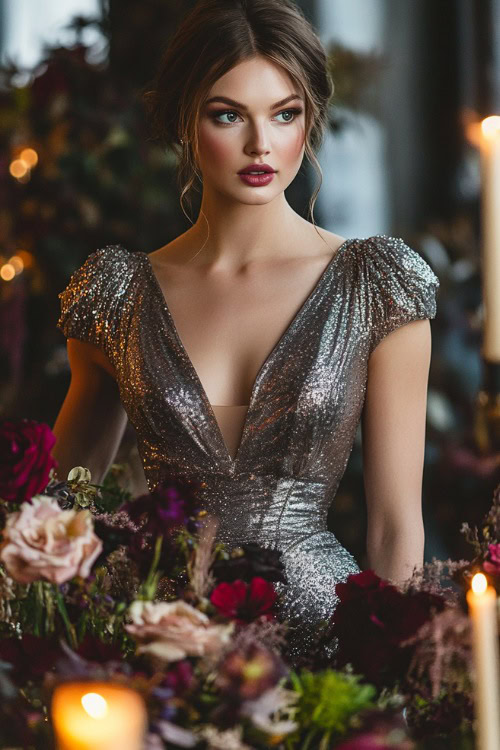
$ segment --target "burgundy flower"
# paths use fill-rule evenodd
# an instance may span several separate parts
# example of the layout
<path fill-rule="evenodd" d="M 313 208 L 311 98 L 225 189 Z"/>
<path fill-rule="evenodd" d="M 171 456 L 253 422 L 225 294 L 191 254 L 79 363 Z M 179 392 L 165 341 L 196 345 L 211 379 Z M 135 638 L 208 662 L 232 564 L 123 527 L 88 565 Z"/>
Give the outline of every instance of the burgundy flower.
<path fill-rule="evenodd" d="M 254 577 L 249 584 L 241 580 L 237 580 L 232 583 L 224 582 L 219 584 L 213 591 L 210 597 L 212 604 L 224 615 L 240 624 L 248 623 L 262 616 L 268 620 L 274 620 L 274 615 L 270 612 L 277 597 L 277 593 L 271 583 L 260 577 Z"/>
<path fill-rule="evenodd" d="M 255 642 L 251 642 L 243 646 L 235 648 L 224 657 L 219 666 L 217 676 L 215 681 L 216 685 L 231 701 L 236 702 L 256 699 L 267 690 L 271 688 L 284 676 L 288 673 L 288 669 L 280 657 L 274 652 Z"/>
<path fill-rule="evenodd" d="M 120 507 L 137 526 L 137 532 L 133 534 L 128 545 L 128 556 L 137 564 L 140 575 L 144 577 L 148 574 L 154 556 L 156 540 L 159 536 L 163 536 L 161 554 L 158 566 L 160 570 L 170 573 L 183 561 L 183 556 L 175 542 L 175 535 L 181 528 L 185 528 L 191 533 L 195 533 L 199 525 L 196 519 L 197 507 L 197 491 L 200 483 L 185 478 L 171 477 L 161 483 L 151 492 L 126 502 Z"/>
<path fill-rule="evenodd" d="M 40 738 L 45 722 L 42 710 L 34 710 L 28 699 L 20 693 L 14 700 L 2 700 L 0 704 L 0 736 L 3 747 L 20 747 L 24 748 L 35 747 Z"/>
<path fill-rule="evenodd" d="M 76 649 L 76 653 L 84 659 L 90 662 L 104 663 L 109 662 L 120 662 L 122 659 L 122 651 L 118 645 L 109 643 L 103 643 L 98 637 L 88 634 L 86 634 L 81 642 Z"/>
<path fill-rule="evenodd" d="M 48 482 L 50 470 L 58 466 L 58 462 L 51 456 L 50 452 L 57 439 L 47 424 L 25 419 L 16 422 L 5 420 L 0 423 L 0 498 L 8 502 L 22 503 L 44 490 Z"/>
<path fill-rule="evenodd" d="M 11 637 L 0 639 L 0 659 L 12 665 L 13 669 L 10 675 L 13 681 L 21 687 L 29 680 L 42 678 L 47 671 L 53 668 L 62 651 L 56 636 L 40 637 L 25 633 L 21 638 Z"/>
<path fill-rule="evenodd" d="M 171 688 L 176 695 L 177 695 L 189 689 L 193 683 L 194 677 L 193 667 L 188 658 L 174 663 L 165 676 L 162 685 Z"/>
<path fill-rule="evenodd" d="M 130 518 L 139 525 L 143 533 L 149 533 L 154 536 L 165 535 L 177 528 L 187 526 L 196 511 L 196 484 L 187 479 L 172 478 L 161 483 L 151 492 L 123 504 L 120 509 L 126 511 Z"/>
<path fill-rule="evenodd" d="M 500 575 L 500 543 L 496 544 L 488 544 L 488 558 L 484 561 L 483 566 L 484 570 L 488 573 L 496 575 Z"/>
<path fill-rule="evenodd" d="M 338 667 L 350 663 L 354 666 L 354 671 L 365 675 L 366 679 L 380 687 L 391 684 L 395 680 L 404 678 L 412 653 L 413 646 L 400 647 L 400 644 L 416 632 L 432 615 L 434 611 L 441 611 L 446 603 L 442 597 L 423 591 L 404 593 L 388 582 L 380 578 L 371 569 L 349 576 L 346 583 L 336 584 L 336 592 L 340 600 L 332 616 L 333 634 L 339 638 L 339 647 L 337 655 Z"/>
<path fill-rule="evenodd" d="M 187 658 L 173 663 L 171 667 L 165 675 L 162 681 L 154 686 L 151 692 L 151 696 L 157 700 L 159 705 L 158 719 L 169 721 L 174 721 L 183 703 L 182 697 L 189 691 L 195 689 L 197 682 L 192 664 Z"/>
<path fill-rule="evenodd" d="M 410 739 L 406 738 L 396 744 L 392 741 L 391 737 L 385 739 L 380 734 L 369 732 L 363 732 L 337 746 L 337 750 L 412 750 L 415 746 Z"/>
<path fill-rule="evenodd" d="M 359 716 L 359 723 L 362 728 L 353 732 L 343 742 L 334 746 L 340 750 L 416 750 L 415 744 L 409 736 L 407 723 L 401 711 L 397 709 L 365 709 Z"/>

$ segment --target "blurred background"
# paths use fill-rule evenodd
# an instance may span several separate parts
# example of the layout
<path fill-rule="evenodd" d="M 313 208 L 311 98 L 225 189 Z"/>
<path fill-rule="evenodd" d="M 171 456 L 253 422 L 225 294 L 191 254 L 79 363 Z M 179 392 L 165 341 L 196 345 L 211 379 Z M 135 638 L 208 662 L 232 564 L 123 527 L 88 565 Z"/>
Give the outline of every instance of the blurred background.
<path fill-rule="evenodd" d="M 478 440 L 477 401 L 483 378 L 481 351 L 483 312 L 481 288 L 481 181 L 478 149 L 470 136 L 471 123 L 498 111 L 500 71 L 500 0 L 297 0 L 326 46 L 335 87 L 328 133 L 318 157 L 323 170 L 323 182 L 314 213 L 317 224 L 345 237 L 364 237 L 381 233 L 401 237 L 426 259 L 440 279 L 436 319 L 432 320 L 433 350 L 430 378 L 423 494 L 427 560 L 468 557 L 470 548 L 459 531 L 464 520 L 476 525 L 491 505 L 493 491 L 500 480 L 500 452 Z M 139 94 L 154 73 L 163 48 L 193 0 L 0 0 L 0 418 L 30 418 L 53 425 L 70 383 L 65 338 L 56 327 L 59 310 L 58 294 L 91 252 L 107 244 L 122 243 L 127 249 L 152 252 L 191 226 L 180 208 L 174 157 L 152 141 Z M 366 522 L 360 430 L 330 515 L 329 526 L 364 566 Z M 135 494 L 147 491 L 130 424 L 115 461 L 128 467 L 128 480 Z M 287 192 L 288 202 L 305 217 L 317 177 L 306 162 Z M 194 196 L 193 220 L 199 204 Z"/>

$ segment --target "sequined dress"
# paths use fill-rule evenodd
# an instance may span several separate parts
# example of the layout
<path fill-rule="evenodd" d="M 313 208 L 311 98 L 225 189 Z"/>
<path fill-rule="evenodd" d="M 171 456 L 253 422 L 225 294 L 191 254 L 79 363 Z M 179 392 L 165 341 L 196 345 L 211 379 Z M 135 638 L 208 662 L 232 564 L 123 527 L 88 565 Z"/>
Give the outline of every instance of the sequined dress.
<path fill-rule="evenodd" d="M 64 334 L 100 346 L 115 368 L 121 401 L 135 432 L 148 486 L 151 491 L 167 474 L 185 475 L 204 482 L 202 498 L 205 507 L 219 518 L 218 538 L 234 547 L 248 540 L 281 551 L 288 583 L 275 584 L 282 598 L 279 613 L 293 625 L 296 636 L 290 657 L 306 655 L 317 637 L 317 626 L 331 615 L 336 604 L 335 585 L 360 569 L 355 559 L 326 527 L 327 515 L 350 456 L 364 403 L 369 355 L 385 335 L 408 321 L 435 317 L 438 279 L 423 257 L 399 238 L 379 235 L 345 240 L 262 365 L 254 382 L 240 443 L 234 459 L 228 452 L 208 397 L 182 343 L 147 254 L 111 244 L 95 251 L 73 274 L 66 288 L 60 293 L 61 313 L 57 325 Z"/>

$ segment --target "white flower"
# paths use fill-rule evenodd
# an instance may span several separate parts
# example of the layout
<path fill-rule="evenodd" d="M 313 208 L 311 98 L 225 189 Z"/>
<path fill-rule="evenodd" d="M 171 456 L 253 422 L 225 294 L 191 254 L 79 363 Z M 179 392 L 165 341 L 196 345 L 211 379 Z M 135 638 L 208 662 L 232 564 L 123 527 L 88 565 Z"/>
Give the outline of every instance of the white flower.
<path fill-rule="evenodd" d="M 242 730 L 241 725 L 225 731 L 221 731 L 213 725 L 206 725 L 197 730 L 198 734 L 208 742 L 208 750 L 252 750 L 249 746 L 242 742 Z"/>
<path fill-rule="evenodd" d="M 82 482 L 91 482 L 91 473 L 89 469 L 85 467 L 77 466 L 72 468 L 68 474 L 67 481 Z"/>
<path fill-rule="evenodd" d="M 163 739 L 176 745 L 177 746 L 190 748 L 195 746 L 198 742 L 198 737 L 191 731 L 176 725 L 166 720 L 161 720 L 156 722 L 157 730 Z"/>
<path fill-rule="evenodd" d="M 76 489 L 75 493 L 75 502 L 77 506 L 84 508 L 88 507 L 96 493 L 95 489 L 87 486 L 91 480 L 91 473 L 89 469 L 85 467 L 77 466 L 72 468 L 68 474 L 67 481 L 73 484 L 82 485 L 81 489 Z"/>
<path fill-rule="evenodd" d="M 289 717 L 295 713 L 298 695 L 295 691 L 286 689 L 278 684 L 263 693 L 256 700 L 247 700 L 242 704 L 241 712 L 250 718 L 256 727 L 266 733 L 273 735 L 284 735 L 293 732 L 299 725 Z M 279 717 L 279 714 L 283 714 L 285 718 Z"/>

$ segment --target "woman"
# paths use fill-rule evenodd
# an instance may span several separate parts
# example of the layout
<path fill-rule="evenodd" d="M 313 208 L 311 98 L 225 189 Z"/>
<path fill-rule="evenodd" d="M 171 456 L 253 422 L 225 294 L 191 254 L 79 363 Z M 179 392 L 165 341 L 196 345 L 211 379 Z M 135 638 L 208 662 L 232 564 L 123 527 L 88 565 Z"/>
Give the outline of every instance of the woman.
<path fill-rule="evenodd" d="M 438 280 L 424 259 L 401 240 L 383 235 L 349 240 L 315 226 L 292 210 L 283 194 L 301 167 L 304 154 L 318 167 L 314 153 L 324 134 L 333 86 L 327 70 L 325 52 L 315 32 L 291 0 L 203 0 L 188 15 L 167 48 L 153 90 L 147 94 L 156 131 L 166 145 L 181 148 L 181 174 L 189 175 L 181 199 L 198 176 L 203 186 L 200 216 L 188 231 L 150 254 L 111 244 L 92 253 L 60 295 L 62 310 L 58 325 L 67 337 L 72 381 L 54 428 L 61 477 L 76 463 L 87 465 L 98 483 L 110 467 L 128 418 L 134 427 L 150 491 L 170 472 L 203 480 L 203 503 L 219 520 L 218 538 L 234 546 L 248 540 L 281 550 L 288 582 L 276 584 L 283 597 L 283 612 L 298 629 L 292 656 L 306 653 L 314 642 L 316 625 L 332 613 L 336 601 L 334 586 L 360 567 L 326 527 L 326 517 L 349 458 L 359 421 L 362 427 L 365 489 L 368 506 L 367 554 L 370 567 L 383 577 L 402 582 L 423 559 L 424 536 L 421 507 L 427 384 L 431 350 L 430 322 L 435 315 Z"/>

